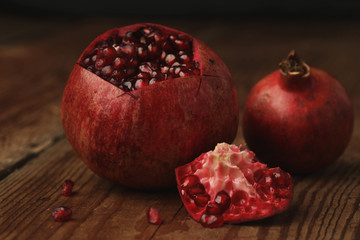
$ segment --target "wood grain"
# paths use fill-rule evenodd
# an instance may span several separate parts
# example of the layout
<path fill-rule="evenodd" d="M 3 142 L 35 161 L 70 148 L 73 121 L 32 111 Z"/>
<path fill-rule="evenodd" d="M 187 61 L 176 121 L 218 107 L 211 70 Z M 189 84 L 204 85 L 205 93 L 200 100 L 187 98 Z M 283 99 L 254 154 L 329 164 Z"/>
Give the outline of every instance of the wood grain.
<path fill-rule="evenodd" d="M 165 191 L 145 192 L 124 188 L 95 176 L 77 157 L 65 137 L 61 126 L 59 110 L 62 92 L 73 65 L 80 53 L 95 36 L 112 27 L 145 21 L 144 19 L 77 19 L 73 21 L 62 19 L 17 18 L 3 15 L 0 19 L 0 28 L 5 34 L 0 37 L 0 218 L 0 239 L 293 239 L 360 239 L 360 148 L 360 121 L 356 117 L 353 137 L 345 153 L 332 166 L 311 175 L 295 177 L 295 196 L 290 208 L 284 213 L 263 220 L 235 225 L 227 225 L 214 229 L 206 229 L 190 218 L 183 206 L 175 188 Z M 360 105 L 358 61 L 360 50 L 360 21 L 259 21 L 241 20 L 231 21 L 215 19 L 200 20 L 162 19 L 151 19 L 155 22 L 180 29 L 193 35 L 205 42 L 217 52 L 229 66 L 237 85 L 241 111 L 248 91 L 257 81 L 275 69 L 279 61 L 294 47 L 310 65 L 325 69 L 340 80 L 353 100 L 355 115 L 359 116 Z M 51 217 L 52 209 L 62 205 L 71 207 L 74 211 L 72 220 L 62 223 L 54 222 Z M 164 222 L 159 226 L 147 224 L 146 211 L 150 206 L 158 207 Z M 75 194 L 70 197 L 61 196 L 60 185 L 69 178 L 75 182 Z M 244 142 L 240 127 L 234 143 L 239 144 Z"/>

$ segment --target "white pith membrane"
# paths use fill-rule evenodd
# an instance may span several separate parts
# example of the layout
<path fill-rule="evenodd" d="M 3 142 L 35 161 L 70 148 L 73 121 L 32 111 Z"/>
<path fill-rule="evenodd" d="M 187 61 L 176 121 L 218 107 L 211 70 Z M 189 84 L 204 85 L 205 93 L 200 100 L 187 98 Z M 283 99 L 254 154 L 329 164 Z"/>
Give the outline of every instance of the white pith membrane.
<path fill-rule="evenodd" d="M 235 191 L 242 190 L 246 192 L 250 195 L 255 195 L 256 191 L 251 183 L 245 178 L 245 173 L 250 174 L 249 166 L 254 164 L 253 173 L 260 169 L 266 169 L 266 165 L 253 161 L 255 154 L 252 152 L 247 150 L 241 151 L 238 146 L 221 143 L 215 147 L 214 151 L 208 152 L 206 156 L 202 159 L 203 167 L 195 171 L 193 174 L 199 177 L 200 181 L 204 186 L 206 191 L 210 196 L 210 200 L 214 200 L 218 192 L 225 190 L 231 198 Z"/>

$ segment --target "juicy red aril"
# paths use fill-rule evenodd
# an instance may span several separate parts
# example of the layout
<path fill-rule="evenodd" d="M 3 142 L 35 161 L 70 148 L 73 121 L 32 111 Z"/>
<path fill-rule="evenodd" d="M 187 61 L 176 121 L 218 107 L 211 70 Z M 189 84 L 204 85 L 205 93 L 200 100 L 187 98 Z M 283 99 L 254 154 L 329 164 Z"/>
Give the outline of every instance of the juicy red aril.
<path fill-rule="evenodd" d="M 214 200 L 217 205 L 223 209 L 223 211 L 227 210 L 229 208 L 231 200 L 229 195 L 224 191 L 219 192 L 216 196 Z"/>
<path fill-rule="evenodd" d="M 272 180 L 270 175 L 266 172 L 262 170 L 259 170 L 254 173 L 254 180 L 258 183 L 262 185 L 267 185 L 271 184 Z"/>
<path fill-rule="evenodd" d="M 182 181 L 181 187 L 183 191 L 184 190 L 186 191 L 191 187 L 192 187 L 196 184 L 200 182 L 198 177 L 194 175 L 189 175 L 185 177 Z"/>
<path fill-rule="evenodd" d="M 216 203 L 214 202 L 210 202 L 206 207 L 206 213 L 212 215 L 219 215 L 223 213 L 224 211 L 224 209 Z"/>
<path fill-rule="evenodd" d="M 193 196 L 204 193 L 205 192 L 205 188 L 204 187 L 201 183 L 198 183 L 188 189 L 187 192 L 190 196 Z"/>
<path fill-rule="evenodd" d="M 60 208 L 55 208 L 52 213 L 52 216 L 54 220 L 59 222 L 66 221 L 70 219 L 72 215 L 72 210 L 70 208 L 66 207 L 58 207 Z"/>
<path fill-rule="evenodd" d="M 247 203 L 249 198 L 248 193 L 244 192 L 246 191 L 240 190 L 235 192 L 234 191 L 232 198 L 232 203 L 237 206 L 245 206 Z"/>
<path fill-rule="evenodd" d="M 193 198 L 194 201 L 197 206 L 201 207 L 205 207 L 209 201 L 210 200 L 210 196 L 207 194 L 197 194 L 199 195 L 194 195 Z"/>
<path fill-rule="evenodd" d="M 74 182 L 70 180 L 67 180 L 63 183 L 62 188 L 62 195 L 65 196 L 70 196 L 72 194 L 72 190 L 74 185 Z"/>
<path fill-rule="evenodd" d="M 130 91 L 162 81 L 172 78 L 176 78 L 200 74 L 199 66 L 193 59 L 192 41 L 191 38 L 182 34 L 170 34 L 167 36 L 159 29 L 152 27 L 140 27 L 136 30 L 127 32 L 122 36 L 117 35 L 101 41 L 95 45 L 95 49 L 89 50 L 90 54 L 85 54 L 81 60 L 80 65 L 98 75 L 105 80 L 117 86 L 126 91 Z M 140 73 L 149 73 L 150 75 L 154 72 L 158 72 L 164 74 L 153 79 L 147 77 L 143 77 Z M 142 69 L 145 64 L 150 69 Z M 125 75 L 118 76 L 120 72 Z"/>
<path fill-rule="evenodd" d="M 159 213 L 158 209 L 154 207 L 150 207 L 147 212 L 147 215 L 148 221 L 150 224 L 159 225 L 161 224 L 162 220 Z"/>
<path fill-rule="evenodd" d="M 272 176 L 274 183 L 277 186 L 281 188 L 283 188 L 288 187 L 292 180 L 289 174 L 285 172 L 280 169 L 279 170 L 274 172 Z"/>
<path fill-rule="evenodd" d="M 222 216 L 218 216 L 209 214 L 203 214 L 200 219 L 200 223 L 205 227 L 214 228 L 214 227 L 218 227 L 222 225 L 223 225 L 224 221 Z"/>

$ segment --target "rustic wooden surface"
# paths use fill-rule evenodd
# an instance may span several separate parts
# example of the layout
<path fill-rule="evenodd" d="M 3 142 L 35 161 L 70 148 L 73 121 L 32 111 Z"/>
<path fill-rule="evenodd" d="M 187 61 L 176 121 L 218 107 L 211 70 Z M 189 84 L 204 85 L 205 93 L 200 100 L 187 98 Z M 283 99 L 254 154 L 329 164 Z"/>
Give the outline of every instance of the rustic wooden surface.
<path fill-rule="evenodd" d="M 0 239 L 355 239 L 360 239 L 360 144 L 359 118 L 356 118 L 353 137 L 346 151 L 337 162 L 320 172 L 304 177 L 295 177 L 295 196 L 290 208 L 286 212 L 267 219 L 236 225 L 227 225 L 214 229 L 206 229 L 189 217 L 175 188 L 159 192 L 144 192 L 127 189 L 97 177 L 78 159 L 65 137 L 60 122 L 59 108 L 62 92 L 68 76 L 77 58 L 89 42 L 97 35 L 110 28 L 150 20 L 138 19 L 96 19 L 39 18 L 0 16 L 0 216 Z M 360 21 L 310 20 L 301 21 L 263 20 L 254 21 L 246 20 L 149 19 L 154 22 L 180 29 L 193 35 L 205 42 L 221 56 L 230 68 L 237 85 L 241 111 L 247 94 L 256 81 L 276 69 L 278 63 L 293 47 L 310 65 L 325 69 L 339 79 L 348 91 L 354 103 L 355 114 L 359 116 L 360 106 L 359 64 L 360 46 Z M 50 217 L 52 209 L 62 205 L 73 208 L 73 219 L 59 224 Z M 149 225 L 146 220 L 146 211 L 149 206 L 159 207 L 164 223 L 159 226 Z M 70 178 L 75 182 L 75 194 L 71 197 L 61 197 L 60 187 L 64 180 Z M 244 143 L 240 128 L 235 143 Z"/>

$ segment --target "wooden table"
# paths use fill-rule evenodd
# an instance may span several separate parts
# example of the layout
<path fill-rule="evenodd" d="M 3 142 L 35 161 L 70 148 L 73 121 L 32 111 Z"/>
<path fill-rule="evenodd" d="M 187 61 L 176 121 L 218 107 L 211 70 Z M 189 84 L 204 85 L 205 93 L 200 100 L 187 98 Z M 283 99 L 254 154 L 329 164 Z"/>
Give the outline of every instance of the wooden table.
<path fill-rule="evenodd" d="M 359 69 L 360 43 L 360 21 L 310 20 L 280 20 L 188 19 L 142 19 L 90 18 L 83 19 L 51 18 L 36 18 L 1 16 L 0 21 L 0 164 L 0 239 L 239 239 L 360 239 L 360 144 L 359 118 L 356 118 L 353 137 L 346 151 L 336 163 L 321 171 L 305 177 L 295 177 L 295 196 L 290 208 L 286 212 L 267 219 L 236 225 L 227 225 L 214 229 L 207 229 L 191 219 L 183 206 L 175 187 L 167 191 L 145 192 L 127 189 L 97 177 L 77 157 L 66 139 L 61 126 L 59 109 L 63 89 L 74 63 L 87 44 L 97 35 L 112 27 L 147 21 L 151 21 L 177 28 L 189 33 L 204 41 L 218 53 L 229 66 L 237 85 L 241 111 L 248 92 L 257 81 L 277 68 L 277 64 L 293 47 L 312 66 L 325 69 L 339 79 L 349 93 L 354 103 L 355 114 L 360 115 L 360 73 Z M 55 222 L 51 216 L 52 209 L 62 205 L 73 208 L 73 219 L 63 223 Z M 147 224 L 146 211 L 150 205 L 158 207 L 164 222 L 159 226 Z M 61 183 L 70 177 L 75 183 L 75 194 L 70 197 L 63 197 L 60 192 Z M 240 127 L 235 143 L 244 143 Z"/>

